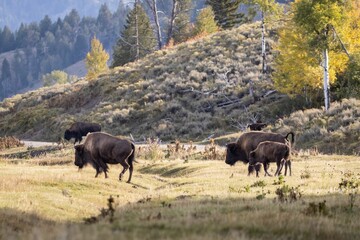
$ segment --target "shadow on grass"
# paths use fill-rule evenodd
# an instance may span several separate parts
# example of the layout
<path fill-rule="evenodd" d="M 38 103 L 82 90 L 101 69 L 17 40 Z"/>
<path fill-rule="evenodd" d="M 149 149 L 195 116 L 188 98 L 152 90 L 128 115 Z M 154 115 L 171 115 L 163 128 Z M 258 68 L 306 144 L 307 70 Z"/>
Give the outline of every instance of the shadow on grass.
<path fill-rule="evenodd" d="M 19 211 L 9 208 L 0 208 L 0 225 L 2 230 L 0 232 L 1 232 L 5 230 L 8 232 L 23 232 L 25 233 L 33 230 L 33 229 L 38 227 L 53 226 L 57 223 L 56 222 L 48 220 L 46 220 L 35 214 L 27 213 L 23 211 Z"/>
<path fill-rule="evenodd" d="M 150 165 L 152 166 L 147 166 L 139 169 L 138 171 L 143 174 L 153 174 L 158 175 L 162 177 L 167 177 L 172 178 L 179 177 L 183 177 L 192 173 L 202 168 L 198 167 L 188 166 L 184 166 L 180 167 L 176 165 L 166 165 L 168 166 L 160 165 Z"/>
<path fill-rule="evenodd" d="M 0 209 L 0 237 L 13 236 L 17 239 L 21 239 L 25 236 L 40 239 L 58 239 L 62 236 L 75 236 L 71 239 L 96 239 L 101 236 L 112 236 L 106 239 L 116 239 L 128 236 L 132 239 L 280 239 L 360 239 L 360 222 L 355 220 L 360 212 L 358 206 L 349 211 L 347 204 L 347 195 L 341 194 L 335 194 L 320 196 L 307 196 L 298 201 L 285 203 L 269 198 L 258 200 L 254 198 L 234 197 L 221 198 L 212 196 L 185 195 L 178 193 L 180 195 L 171 199 L 164 197 L 148 198 L 117 208 L 114 199 L 108 198 L 108 204 L 101 209 L 98 215 L 84 219 L 83 223 L 65 222 L 55 222 L 44 219 L 35 214 L 22 212 L 7 208 Z M 316 210 L 319 203 L 325 203 L 321 206 L 328 210 L 323 212 Z"/>

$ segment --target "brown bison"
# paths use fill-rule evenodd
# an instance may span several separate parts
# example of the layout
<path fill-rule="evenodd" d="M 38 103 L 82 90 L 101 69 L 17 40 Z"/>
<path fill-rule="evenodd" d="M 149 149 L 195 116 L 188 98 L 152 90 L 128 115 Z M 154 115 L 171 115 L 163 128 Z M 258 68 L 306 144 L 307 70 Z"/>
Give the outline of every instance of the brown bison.
<path fill-rule="evenodd" d="M 291 134 L 291 144 L 295 143 L 294 142 L 294 133 L 290 132 L 285 136 L 275 133 L 260 132 L 256 131 L 250 131 L 252 132 L 247 132 L 241 135 L 237 141 L 237 142 L 227 144 L 226 157 L 225 163 L 230 165 L 234 165 L 238 160 L 246 164 L 249 162 L 249 153 L 254 150 L 255 150 L 259 143 L 266 141 L 281 142 L 279 143 L 290 144 L 288 138 Z M 249 166 L 248 171 L 249 174 L 254 170 L 252 166 Z M 258 171 L 258 169 L 255 170 Z"/>
<path fill-rule="evenodd" d="M 105 133 L 99 132 L 95 133 L 89 133 L 86 138 L 83 144 L 75 145 L 75 160 L 74 164 L 79 167 L 79 169 L 83 168 L 88 163 L 93 166 L 96 170 L 96 176 L 103 171 L 105 174 L 105 178 L 107 178 L 108 166 L 107 164 L 116 164 L 120 163 L 123 167 L 123 169 L 119 176 L 120 181 L 128 168 L 130 173 L 128 183 L 131 181 L 133 169 L 133 164 L 135 156 L 135 147 L 133 143 L 128 140 L 118 138 L 114 136 Z"/>
<path fill-rule="evenodd" d="M 277 142 L 267 141 L 259 143 L 256 149 L 249 153 L 249 165 L 253 166 L 257 164 L 263 164 L 264 166 L 265 175 L 271 176 L 267 171 L 267 164 L 271 162 L 276 162 L 277 166 L 277 169 L 274 176 L 279 175 L 284 163 L 288 166 L 291 174 L 291 165 L 287 164 L 290 160 L 289 161 L 290 151 L 290 147 L 286 144 Z M 256 175 L 258 178 L 258 171 Z M 285 174 L 286 176 L 286 169 Z M 287 167 L 284 168 L 287 169 Z"/>
<path fill-rule="evenodd" d="M 72 124 L 69 129 L 66 130 L 64 134 L 64 139 L 68 140 L 68 141 L 72 138 L 74 138 L 75 139 L 74 144 L 77 142 L 81 143 L 80 142 L 82 141 L 82 137 L 87 135 L 88 133 L 95 132 L 99 132 L 101 131 L 101 127 L 99 124 L 95 123 L 80 122 L 76 122 Z"/>
<path fill-rule="evenodd" d="M 254 124 L 249 124 L 248 127 L 249 127 L 251 131 L 260 131 L 268 125 L 265 123 L 252 123 Z"/>

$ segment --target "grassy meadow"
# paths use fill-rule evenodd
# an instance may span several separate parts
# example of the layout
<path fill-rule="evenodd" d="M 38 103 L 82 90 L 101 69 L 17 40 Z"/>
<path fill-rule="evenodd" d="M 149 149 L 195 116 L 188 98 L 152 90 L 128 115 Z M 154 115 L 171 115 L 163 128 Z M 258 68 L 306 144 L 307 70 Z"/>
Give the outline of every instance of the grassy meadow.
<path fill-rule="evenodd" d="M 73 165 L 74 153 L 72 146 L 36 155 L 26 154 L 37 149 L 21 147 L 1 151 L 0 161 L 0 239 L 188 239 L 360 239 L 359 229 L 360 197 L 358 193 L 360 178 L 360 156 L 323 155 L 307 151 L 299 151 L 292 159 L 292 176 L 276 177 L 264 177 L 262 171 L 259 178 L 247 175 L 247 167 L 241 163 L 231 167 L 224 163 L 222 149 L 217 146 L 217 159 L 209 159 L 209 154 L 203 152 L 198 154 L 176 154 L 172 151 L 161 151 L 155 147 L 144 148 L 138 152 L 132 183 L 118 182 L 121 165 L 111 165 L 108 180 L 102 175 L 94 179 L 95 170 L 88 166 L 80 171 Z M 275 173 L 275 165 L 271 164 L 270 173 Z M 211 151 L 211 145 L 203 151 Z M 206 158 L 198 157 L 205 154 Z"/>

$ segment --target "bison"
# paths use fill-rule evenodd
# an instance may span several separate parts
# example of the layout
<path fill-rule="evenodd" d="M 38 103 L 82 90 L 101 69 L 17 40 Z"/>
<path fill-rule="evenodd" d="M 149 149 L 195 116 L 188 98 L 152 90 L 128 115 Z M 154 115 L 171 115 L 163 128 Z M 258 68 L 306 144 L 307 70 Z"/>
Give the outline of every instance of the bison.
<path fill-rule="evenodd" d="M 268 125 L 265 123 L 252 123 L 254 124 L 250 124 L 246 127 L 249 127 L 251 131 L 260 131 Z"/>
<path fill-rule="evenodd" d="M 264 165 L 265 176 L 271 176 L 267 171 L 267 164 L 271 162 L 276 162 L 277 166 L 277 169 L 274 176 L 279 175 L 284 163 L 288 166 L 291 174 L 291 165 L 288 164 L 289 160 L 290 152 L 290 147 L 286 144 L 277 142 L 267 141 L 259 143 L 256 149 L 249 153 L 249 165 L 253 166 L 260 163 Z M 256 175 L 258 178 L 258 171 Z M 286 176 L 286 169 L 285 174 Z M 284 168 L 287 169 L 287 167 Z"/>
<path fill-rule="evenodd" d="M 76 122 L 72 124 L 69 129 L 66 130 L 64 134 L 64 139 L 68 140 L 68 141 L 72 138 L 74 138 L 75 139 L 74 144 L 77 142 L 81 143 L 80 142 L 82 141 L 82 137 L 87 135 L 88 133 L 95 132 L 99 132 L 101 131 L 101 127 L 99 124 L 95 123 L 80 122 Z"/>
<path fill-rule="evenodd" d="M 230 165 L 234 165 L 238 160 L 246 164 L 249 162 L 249 154 L 251 151 L 255 150 L 259 143 L 266 141 L 281 142 L 279 143 L 290 144 L 288 138 L 291 134 L 291 144 L 295 143 L 294 142 L 294 133 L 290 132 L 285 136 L 275 133 L 260 132 L 254 131 L 250 131 L 252 132 L 247 132 L 241 135 L 237 141 L 237 142 L 227 144 L 226 154 L 226 158 L 225 163 Z M 249 166 L 248 171 L 249 174 L 254 170 L 252 166 Z M 257 172 L 260 169 L 256 169 Z M 264 168 L 266 167 L 264 164 Z"/>
<path fill-rule="evenodd" d="M 79 167 L 79 169 L 83 168 L 86 164 L 90 164 L 96 169 L 96 173 L 95 177 L 97 177 L 99 173 L 104 172 L 105 174 L 105 178 L 107 178 L 108 166 L 107 164 L 116 164 L 120 163 L 123 167 L 123 169 L 119 176 L 119 180 L 121 181 L 122 177 L 129 168 L 129 178 L 127 182 L 130 183 L 132 177 L 133 167 L 133 163 L 135 160 L 135 147 L 133 143 L 128 140 L 118 138 L 109 134 L 100 132 L 96 132 L 94 133 L 89 133 L 86 137 L 84 143 L 75 146 L 75 160 L 74 164 Z"/>

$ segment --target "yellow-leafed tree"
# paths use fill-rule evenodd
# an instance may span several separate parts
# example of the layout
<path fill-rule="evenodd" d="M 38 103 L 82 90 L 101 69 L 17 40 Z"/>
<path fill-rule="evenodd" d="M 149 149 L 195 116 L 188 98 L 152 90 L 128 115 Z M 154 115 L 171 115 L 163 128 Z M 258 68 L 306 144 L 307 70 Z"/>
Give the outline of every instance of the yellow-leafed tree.
<path fill-rule="evenodd" d="M 359 5 L 356 0 L 351 0 L 344 2 L 337 0 L 320 0 L 316 1 L 308 0 L 295 0 L 285 25 L 279 32 L 279 42 L 277 47 L 279 54 L 275 62 L 274 82 L 277 89 L 285 93 L 292 94 L 306 94 L 307 97 L 317 97 L 312 94 L 324 91 L 325 109 L 328 110 L 330 103 L 330 86 L 335 83 L 339 74 L 345 71 L 351 55 L 356 53 L 359 49 Z"/>
<path fill-rule="evenodd" d="M 107 62 L 109 59 L 109 55 L 103 48 L 103 46 L 99 40 L 95 37 L 94 37 L 91 42 L 91 49 L 89 53 L 87 53 L 85 61 L 86 63 L 87 73 L 86 78 L 89 80 L 94 78 L 100 74 L 108 69 Z"/>

